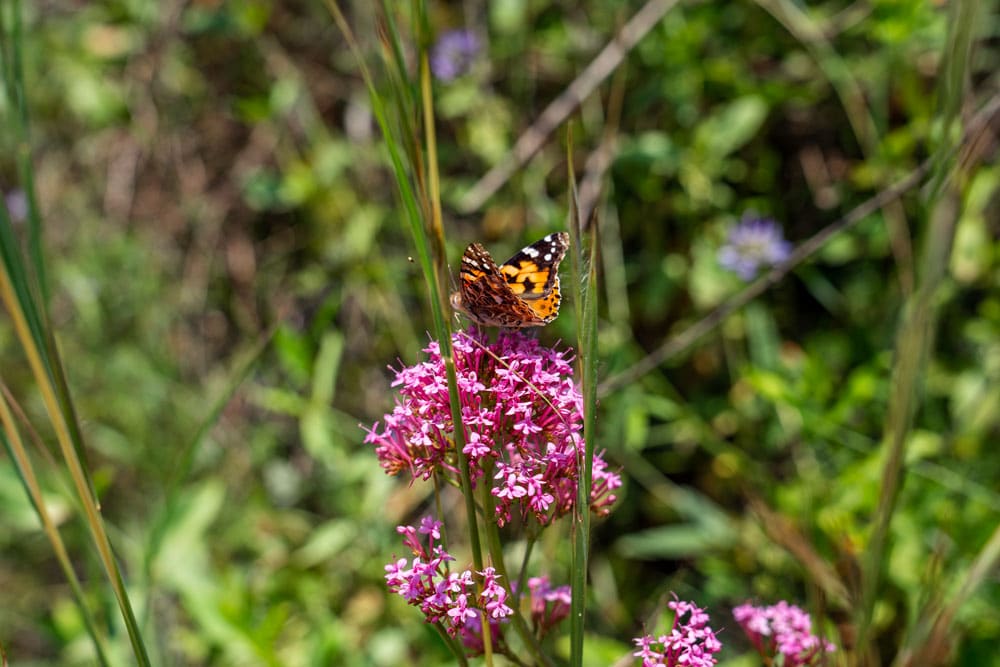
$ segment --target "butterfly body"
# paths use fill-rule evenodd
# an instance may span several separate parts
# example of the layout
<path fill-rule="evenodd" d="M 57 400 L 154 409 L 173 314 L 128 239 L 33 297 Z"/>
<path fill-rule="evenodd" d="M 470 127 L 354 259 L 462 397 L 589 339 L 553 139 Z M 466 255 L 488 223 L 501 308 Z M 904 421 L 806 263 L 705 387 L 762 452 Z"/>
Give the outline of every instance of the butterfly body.
<path fill-rule="evenodd" d="M 569 235 L 563 232 L 548 235 L 521 250 L 499 267 L 481 244 L 469 244 L 462 258 L 460 274 L 460 288 L 450 296 L 453 309 L 464 313 L 477 324 L 514 329 L 546 325 L 557 317 L 561 299 L 558 267 L 569 247 Z"/>

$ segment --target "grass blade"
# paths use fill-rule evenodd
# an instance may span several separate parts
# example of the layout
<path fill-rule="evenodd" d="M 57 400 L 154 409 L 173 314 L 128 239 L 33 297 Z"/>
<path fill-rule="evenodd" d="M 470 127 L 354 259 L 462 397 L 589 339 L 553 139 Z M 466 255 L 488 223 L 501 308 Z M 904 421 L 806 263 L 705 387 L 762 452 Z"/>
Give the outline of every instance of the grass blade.
<path fill-rule="evenodd" d="M 421 40 L 419 68 L 419 81 L 427 152 L 435 158 L 428 160 L 428 178 L 430 191 L 424 199 L 429 204 L 433 237 L 438 253 L 432 253 L 432 246 L 417 197 L 418 193 L 410 183 L 410 177 L 424 183 L 420 168 L 407 168 L 403 161 L 403 145 L 389 121 L 386 106 L 365 63 L 353 33 L 335 0 L 327 0 L 327 7 L 352 50 L 368 91 L 373 110 L 389 154 L 394 176 L 404 207 L 405 219 L 415 245 L 415 254 L 419 261 L 427 289 L 435 333 L 446 370 L 454 431 L 453 436 L 466 510 L 469 540 L 475 569 L 482 571 L 484 566 L 469 464 L 464 452 L 465 440 L 449 321 L 444 316 L 448 296 L 443 288 L 439 273 L 445 264 L 443 255 L 444 243 L 436 159 L 432 87 L 425 39 Z M 491 665 L 489 624 L 483 621 L 486 662 Z M 421 16 L 426 8 L 419 1 L 415 7 L 416 16 Z"/>
<path fill-rule="evenodd" d="M 8 397 L 5 392 L 0 394 L 0 422 L 3 428 L 0 438 L 11 459 L 14 463 L 25 490 L 34 508 L 59 564 L 70 585 L 73 595 L 73 599 L 79 609 L 87 634 L 91 637 L 98 663 L 103 666 L 108 666 L 104 641 L 97 631 L 97 626 L 86 602 L 85 594 L 71 562 L 68 552 L 48 509 L 29 456 L 20 436 L 8 403 Z"/>
<path fill-rule="evenodd" d="M 864 564 L 861 595 L 857 618 L 858 644 L 864 651 L 871 634 L 871 622 L 882 576 L 890 525 L 906 472 L 904 465 L 908 437 L 918 405 L 928 358 L 932 345 L 938 317 L 938 293 L 946 275 L 960 207 L 958 187 L 948 176 L 954 169 L 956 157 L 950 130 L 957 122 L 970 55 L 976 2 L 965 0 L 953 4 L 941 91 L 941 119 L 945 139 L 935 152 L 938 157 L 926 208 L 929 212 L 927 232 L 921 264 L 921 279 L 916 291 L 906 304 L 897 335 L 889 401 L 884 436 L 886 453 L 874 526 Z M 945 188 L 948 181 L 953 187 Z"/>
<path fill-rule="evenodd" d="M 592 481 L 592 467 L 596 429 L 597 385 L 596 381 L 597 359 L 597 260 L 598 241 L 596 224 L 585 225 L 580 218 L 579 200 L 573 163 L 572 136 L 569 132 L 567 140 L 567 160 L 570 195 L 568 221 L 573 246 L 572 263 L 575 301 L 577 305 L 577 350 L 582 389 L 584 416 L 584 453 L 578 469 L 580 473 L 577 490 L 577 500 L 575 508 L 571 581 L 571 664 L 578 666 L 583 664 L 586 599 L 586 586 L 590 537 L 590 496 Z"/>
<path fill-rule="evenodd" d="M 29 187 L 29 254 L 32 264 L 26 265 L 10 220 L 4 209 L 0 216 L 0 296 L 13 322 L 16 337 L 29 364 L 75 488 L 78 503 L 82 508 L 101 561 L 117 600 L 136 659 L 140 665 L 148 665 L 149 661 L 124 583 L 107 535 L 85 461 L 85 450 L 63 371 L 53 332 L 46 315 L 44 280 L 45 273 L 41 242 L 41 225 L 33 192 L 33 169 L 27 132 L 29 115 L 25 98 L 22 59 L 23 50 L 19 1 L 12 4 L 13 16 L 9 39 L 5 24 L 0 26 L 0 38 L 4 43 L 0 50 L 5 60 L 3 70 L 5 90 L 11 103 L 17 110 L 14 124 L 19 138 L 18 163 L 22 178 Z"/>

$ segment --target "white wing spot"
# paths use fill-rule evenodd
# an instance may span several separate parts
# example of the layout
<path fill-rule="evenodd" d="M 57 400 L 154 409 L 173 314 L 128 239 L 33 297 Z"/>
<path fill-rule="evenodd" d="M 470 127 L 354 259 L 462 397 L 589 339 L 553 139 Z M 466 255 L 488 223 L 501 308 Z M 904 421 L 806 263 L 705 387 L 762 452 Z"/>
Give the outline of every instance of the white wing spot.
<path fill-rule="evenodd" d="M 544 255 L 544 259 L 547 263 L 548 262 L 552 261 L 552 256 L 551 251 L 550 253 L 546 253 L 545 257 Z"/>
<path fill-rule="evenodd" d="M 539 251 L 532 247 L 528 247 L 524 249 L 524 253 L 528 256 L 534 258 L 539 255 Z"/>

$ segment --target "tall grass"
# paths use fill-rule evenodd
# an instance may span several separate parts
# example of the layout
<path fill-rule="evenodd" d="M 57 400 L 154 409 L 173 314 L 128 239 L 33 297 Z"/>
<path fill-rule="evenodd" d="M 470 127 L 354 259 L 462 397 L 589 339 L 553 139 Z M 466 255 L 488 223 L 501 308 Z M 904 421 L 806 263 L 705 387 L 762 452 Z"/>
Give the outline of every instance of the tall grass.
<path fill-rule="evenodd" d="M 588 563 L 591 529 L 589 505 L 592 480 L 592 468 L 596 437 L 597 385 L 597 311 L 599 290 L 597 280 L 599 237 L 596 216 L 589 221 L 581 219 L 573 155 L 572 132 L 567 139 L 567 181 L 569 185 L 568 224 L 571 236 L 573 285 L 576 308 L 577 349 L 583 399 L 584 421 L 584 454 L 578 466 L 581 474 L 578 484 L 574 521 L 571 584 L 572 593 L 570 622 L 571 642 L 571 664 L 577 667 L 583 664 Z"/>
<path fill-rule="evenodd" d="M 396 90 L 390 101 L 395 103 L 396 118 L 390 118 L 388 106 L 368 68 L 353 32 L 336 2 L 328 0 L 327 5 L 337 25 L 352 49 L 369 93 L 369 98 L 393 167 L 393 174 L 405 212 L 405 218 L 424 277 L 434 330 L 446 369 L 454 431 L 455 447 L 459 465 L 471 551 L 475 569 L 481 571 L 484 567 L 480 534 L 468 460 L 463 451 L 465 444 L 449 320 L 444 316 L 448 295 L 442 278 L 444 238 L 441 216 L 439 179 L 437 170 L 433 104 L 428 56 L 429 38 L 425 3 L 413 1 L 412 11 L 419 40 L 418 86 L 413 85 L 407 71 L 391 8 L 382 4 L 380 40 L 388 54 L 383 60 Z M 399 118 L 409 119 L 410 92 L 418 88 L 425 143 L 421 146 L 416 128 L 408 122 L 397 124 Z M 484 614 L 482 621 L 487 664 L 493 664 L 489 624 Z M 438 628 L 439 632 L 461 665 L 467 663 L 461 648 Z M 410 156 L 409 164 L 404 163 L 404 153 Z M 422 150 L 426 150 L 427 162 L 423 162 Z"/>
<path fill-rule="evenodd" d="M 47 293 L 41 218 L 34 190 L 29 114 L 23 69 L 23 38 L 20 2 L 0 6 L 0 56 L 8 116 L 5 122 L 16 133 L 18 166 L 28 203 L 28 251 L 24 252 L 5 208 L 0 206 L 0 298 L 13 323 L 16 337 L 45 407 L 49 428 L 55 433 L 66 474 L 70 477 L 76 506 L 83 515 L 107 581 L 117 601 L 136 662 L 144 666 L 150 663 L 125 582 L 108 535 L 89 473 L 81 431 L 71 399 L 55 335 L 47 312 Z M 72 571 L 69 555 L 51 518 L 51 513 L 40 490 L 32 461 L 22 442 L 9 410 L 10 396 L 5 396 L 1 407 L 5 435 L 4 443 L 17 465 L 17 471 L 61 566 L 69 581 L 99 662 L 106 665 L 106 650 L 79 582 Z"/>
<path fill-rule="evenodd" d="M 929 357 L 938 323 L 939 293 L 945 281 L 959 213 L 959 190 L 962 174 L 956 171 L 959 154 L 955 149 L 963 135 L 958 119 L 965 94 L 972 38 L 978 4 L 971 0 L 961 0 L 950 6 L 951 17 L 939 92 L 939 117 L 941 138 L 934 150 L 935 167 L 923 209 L 926 213 L 924 245 L 916 291 L 905 303 L 896 338 L 884 435 L 885 460 L 877 510 L 863 569 L 862 589 L 857 614 L 858 641 L 862 650 L 868 650 L 867 641 L 872 633 L 871 622 L 885 568 L 890 526 L 907 471 L 904 463 L 912 424 L 923 387 Z"/>

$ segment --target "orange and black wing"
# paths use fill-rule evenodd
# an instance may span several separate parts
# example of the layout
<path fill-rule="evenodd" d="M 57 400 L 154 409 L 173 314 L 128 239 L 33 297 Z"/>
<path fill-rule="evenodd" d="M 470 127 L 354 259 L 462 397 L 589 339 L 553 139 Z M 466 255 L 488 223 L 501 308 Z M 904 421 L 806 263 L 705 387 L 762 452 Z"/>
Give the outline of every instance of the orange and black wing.
<path fill-rule="evenodd" d="M 569 236 L 565 231 L 548 235 L 521 250 L 499 267 L 499 271 L 514 294 L 528 305 L 543 324 L 552 321 L 557 316 L 561 299 L 558 269 L 569 247 Z"/>

